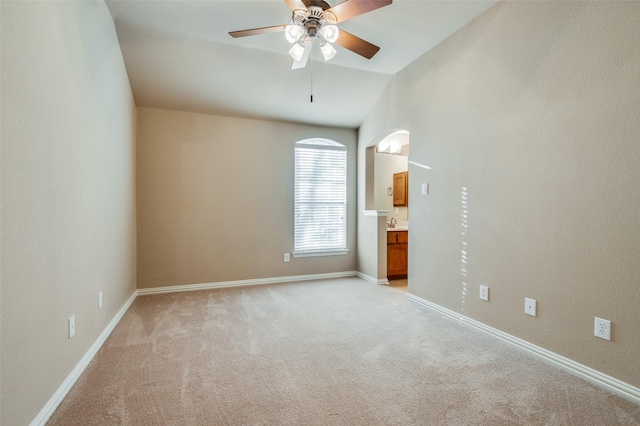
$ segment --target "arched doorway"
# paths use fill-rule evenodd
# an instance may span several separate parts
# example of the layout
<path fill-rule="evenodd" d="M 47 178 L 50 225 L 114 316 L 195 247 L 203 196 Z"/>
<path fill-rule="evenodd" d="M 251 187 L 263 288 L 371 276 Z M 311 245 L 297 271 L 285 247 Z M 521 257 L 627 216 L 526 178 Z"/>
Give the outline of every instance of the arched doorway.
<path fill-rule="evenodd" d="M 386 262 L 387 280 L 389 284 L 406 290 L 408 282 L 408 239 L 409 233 L 408 184 L 409 144 L 410 136 L 408 131 L 400 129 L 395 129 L 386 132 L 368 145 L 367 151 L 366 192 L 366 204 L 370 210 L 377 211 L 379 215 L 386 215 L 387 233 L 380 235 L 379 247 L 386 250 L 378 256 L 379 262 Z M 399 190 L 404 191 L 405 202 L 401 202 L 396 196 Z"/>

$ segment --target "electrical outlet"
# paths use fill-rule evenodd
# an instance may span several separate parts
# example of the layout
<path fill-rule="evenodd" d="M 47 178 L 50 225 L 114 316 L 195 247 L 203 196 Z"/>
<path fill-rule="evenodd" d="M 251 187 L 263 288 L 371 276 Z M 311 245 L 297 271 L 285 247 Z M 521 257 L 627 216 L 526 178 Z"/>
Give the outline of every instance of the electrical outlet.
<path fill-rule="evenodd" d="M 290 253 L 284 253 L 284 262 L 289 262 L 290 260 Z"/>
<path fill-rule="evenodd" d="M 481 285 L 480 284 L 479 291 L 479 297 L 480 299 L 485 301 L 489 301 L 489 289 L 487 286 Z"/>
<path fill-rule="evenodd" d="M 422 192 L 422 195 L 428 195 L 429 193 L 429 183 L 423 183 L 421 188 Z"/>
<path fill-rule="evenodd" d="M 98 295 L 98 308 L 101 309 L 103 305 L 103 293 L 101 290 Z"/>
<path fill-rule="evenodd" d="M 611 340 L 611 321 L 595 317 L 595 321 L 594 334 L 595 336 L 603 339 L 609 341 Z"/>
<path fill-rule="evenodd" d="M 68 318 L 68 337 L 69 339 L 73 337 L 75 334 L 75 315 L 72 315 L 72 316 Z"/>
<path fill-rule="evenodd" d="M 536 317 L 536 307 L 537 303 L 535 299 L 525 298 L 525 313 L 532 316 Z"/>

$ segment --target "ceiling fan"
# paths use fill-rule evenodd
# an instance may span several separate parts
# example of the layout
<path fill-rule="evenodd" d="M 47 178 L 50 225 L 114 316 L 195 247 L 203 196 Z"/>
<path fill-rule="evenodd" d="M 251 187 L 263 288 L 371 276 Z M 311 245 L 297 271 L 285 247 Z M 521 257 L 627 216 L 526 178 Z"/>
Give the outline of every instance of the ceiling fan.
<path fill-rule="evenodd" d="M 293 46 L 289 51 L 290 56 L 294 59 L 291 69 L 305 68 L 315 39 L 319 41 L 323 58 L 327 61 L 334 57 L 337 52 L 331 43 L 333 43 L 352 51 L 370 60 L 381 48 L 338 28 L 337 24 L 363 14 L 391 4 L 393 0 L 346 0 L 332 7 L 326 2 L 322 0 L 284 0 L 292 11 L 292 16 L 289 24 L 229 32 L 231 36 L 235 38 L 284 31 L 285 37 Z"/>

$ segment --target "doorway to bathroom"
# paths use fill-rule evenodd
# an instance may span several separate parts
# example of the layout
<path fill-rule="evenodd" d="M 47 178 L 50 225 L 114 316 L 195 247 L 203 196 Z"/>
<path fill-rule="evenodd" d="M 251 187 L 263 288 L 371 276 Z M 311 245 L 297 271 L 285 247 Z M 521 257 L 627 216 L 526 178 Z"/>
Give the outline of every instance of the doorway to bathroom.
<path fill-rule="evenodd" d="M 387 211 L 387 230 L 386 234 L 387 262 L 387 277 L 389 285 L 406 291 L 408 286 L 409 232 L 409 194 L 408 187 L 409 131 L 399 130 L 391 133 L 385 137 L 375 146 L 374 164 L 374 203 L 376 211 Z"/>

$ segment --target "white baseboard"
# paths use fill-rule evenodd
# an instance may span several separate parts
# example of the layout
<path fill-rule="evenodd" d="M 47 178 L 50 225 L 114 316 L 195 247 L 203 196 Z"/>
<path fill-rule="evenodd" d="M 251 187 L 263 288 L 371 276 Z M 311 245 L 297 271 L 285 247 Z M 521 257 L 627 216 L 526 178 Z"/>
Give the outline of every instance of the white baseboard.
<path fill-rule="evenodd" d="M 89 349 L 47 402 L 30 424 L 32 426 L 41 425 L 45 425 L 68 393 L 82 374 L 126 312 L 138 295 L 136 290 L 132 294 L 108 324 Z"/>
<path fill-rule="evenodd" d="M 162 287 L 148 288 L 138 289 L 138 295 L 160 294 L 165 293 L 202 290 L 246 286 L 272 284 L 279 283 L 325 279 L 339 278 L 356 276 L 359 274 L 355 271 L 340 272 L 316 274 L 278 277 L 256 279 L 231 281 L 181 285 Z"/>
<path fill-rule="evenodd" d="M 560 355 L 477 321 L 412 294 L 407 294 L 407 298 L 412 301 L 442 314 L 448 317 L 461 322 L 518 347 L 575 375 L 596 385 L 604 388 L 612 392 L 628 399 L 636 403 L 640 403 L 640 388 L 636 387 L 610 376 Z"/>
<path fill-rule="evenodd" d="M 377 285 L 389 285 L 389 282 L 387 278 L 379 279 L 375 278 L 360 272 L 357 272 L 357 276 L 367 281 Z"/>

